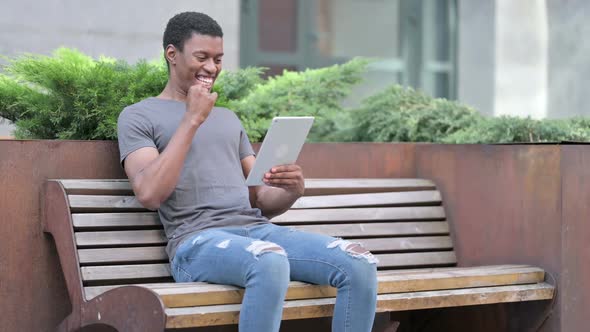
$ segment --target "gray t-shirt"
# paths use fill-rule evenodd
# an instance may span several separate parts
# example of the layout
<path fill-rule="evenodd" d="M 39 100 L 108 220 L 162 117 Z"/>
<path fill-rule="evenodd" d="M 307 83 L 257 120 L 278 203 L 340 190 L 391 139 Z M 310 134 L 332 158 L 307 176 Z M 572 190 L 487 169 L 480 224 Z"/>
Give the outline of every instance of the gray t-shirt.
<path fill-rule="evenodd" d="M 246 133 L 237 116 L 228 109 L 215 107 L 196 133 L 177 184 L 169 198 L 160 205 L 158 212 L 169 241 L 166 250 L 171 260 L 179 244 L 191 235 L 208 228 L 246 225 L 260 223 L 269 221 L 258 208 L 252 208 L 249 199 L 249 191 L 246 185 L 240 160 L 254 153 Z M 162 99 L 152 97 L 127 107 L 121 113 L 118 120 L 118 136 L 121 164 L 130 153 L 142 147 L 153 147 L 162 153 L 178 127 L 186 110 L 186 104 L 182 102 Z"/>

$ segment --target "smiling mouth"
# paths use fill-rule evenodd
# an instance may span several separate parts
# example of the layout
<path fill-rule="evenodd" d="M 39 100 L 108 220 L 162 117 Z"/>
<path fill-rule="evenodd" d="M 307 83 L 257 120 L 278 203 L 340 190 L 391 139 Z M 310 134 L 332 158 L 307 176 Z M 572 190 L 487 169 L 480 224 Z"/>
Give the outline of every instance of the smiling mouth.
<path fill-rule="evenodd" d="M 196 75 L 196 79 L 198 83 L 208 89 L 211 89 L 214 79 L 213 77 L 209 77 L 200 75 Z"/>

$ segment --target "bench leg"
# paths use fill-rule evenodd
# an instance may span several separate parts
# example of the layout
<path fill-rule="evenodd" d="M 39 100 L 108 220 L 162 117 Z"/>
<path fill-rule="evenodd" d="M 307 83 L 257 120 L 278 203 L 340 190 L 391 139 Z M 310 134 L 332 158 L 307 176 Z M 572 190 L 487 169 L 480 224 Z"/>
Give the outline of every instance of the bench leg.
<path fill-rule="evenodd" d="M 389 316 L 389 319 L 385 329 L 384 328 L 384 332 L 396 332 L 401 324 L 400 319 L 399 313 L 390 312 L 388 316 Z"/>
<path fill-rule="evenodd" d="M 398 321 L 390 321 L 389 325 L 388 325 L 384 331 L 385 332 L 396 332 L 398 329 L 400 325 L 400 322 Z"/>

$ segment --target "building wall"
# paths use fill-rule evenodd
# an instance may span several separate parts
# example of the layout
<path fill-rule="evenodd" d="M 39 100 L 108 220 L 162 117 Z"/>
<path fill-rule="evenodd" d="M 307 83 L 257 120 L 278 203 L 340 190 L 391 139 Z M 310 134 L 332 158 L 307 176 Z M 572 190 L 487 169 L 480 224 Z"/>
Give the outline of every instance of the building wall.
<path fill-rule="evenodd" d="M 590 108 L 588 100 L 588 92 L 590 88 L 590 43 L 588 39 L 590 32 L 590 1 L 584 0 L 547 0 L 547 4 L 549 16 L 549 64 L 548 79 L 549 87 L 548 116 L 560 118 L 578 115 L 590 116 Z"/>
<path fill-rule="evenodd" d="M 457 96 L 460 101 L 470 105 L 486 115 L 493 115 L 494 110 L 495 72 L 495 57 L 494 53 L 495 43 L 495 1 L 481 1 L 459 0 L 458 11 L 457 90 Z"/>
<path fill-rule="evenodd" d="M 125 60 L 133 63 L 140 59 L 156 59 L 162 55 L 162 35 L 167 22 L 174 14 L 185 11 L 200 11 L 208 14 L 218 21 L 224 30 L 224 68 L 233 70 L 239 67 L 239 21 L 240 11 L 239 0 L 194 1 L 188 0 L 163 1 L 159 0 L 114 0 L 92 1 L 64 0 L 22 0 L 11 2 L 0 9 L 0 55 L 13 56 L 24 53 L 50 54 L 54 49 L 63 46 L 75 48 L 94 57 L 103 55 Z M 5 123 L 0 123 L 0 136 L 7 135 L 12 128 Z"/>
<path fill-rule="evenodd" d="M 547 115 L 548 92 L 547 87 L 548 57 L 548 36 L 547 15 L 545 0 L 530 0 L 514 1 L 510 0 L 476 1 L 460 0 L 458 18 L 458 57 L 457 61 L 458 79 L 458 100 L 472 106 L 483 114 L 488 116 L 509 115 L 542 118 Z"/>
<path fill-rule="evenodd" d="M 225 35 L 224 39 L 226 56 L 224 60 L 226 68 L 235 70 L 238 66 L 239 28 L 239 0 L 194 1 L 188 0 L 178 0 L 167 2 L 156 0 L 130 1 L 109 0 L 97 1 L 53 0 L 38 1 L 32 0 L 22 0 L 3 7 L 0 13 L 0 54 L 11 56 L 25 52 L 48 54 L 53 50 L 61 46 L 74 47 L 94 57 L 105 55 L 134 62 L 140 59 L 155 59 L 162 55 L 162 35 L 168 19 L 177 13 L 184 11 L 202 11 L 216 19 L 224 29 Z"/>
<path fill-rule="evenodd" d="M 495 65 L 494 115 L 528 116 L 538 119 L 545 118 L 547 114 L 548 93 L 547 88 L 548 58 L 548 20 L 545 0 L 496 0 L 495 21 Z"/>
<path fill-rule="evenodd" d="M 583 0 L 524 0 L 517 3 L 510 0 L 480 1 L 458 0 L 457 92 L 459 100 L 474 107 L 485 115 L 507 114 L 525 116 L 558 118 L 584 115 L 590 117 L 590 108 L 585 100 L 586 92 L 590 84 L 590 44 L 581 37 L 590 35 L 590 24 L 586 18 L 590 16 L 590 2 Z M 240 0 L 195 1 L 179 0 L 173 2 L 128 0 L 122 1 L 81 2 L 73 0 L 48 0 L 40 2 L 32 0 L 22 0 L 3 7 L 0 13 L 0 55 L 12 56 L 25 52 L 47 54 L 59 46 L 74 47 L 94 57 L 105 55 L 134 62 L 141 58 L 152 59 L 161 56 L 161 36 L 167 20 L 175 13 L 190 10 L 206 12 L 219 21 L 225 32 L 225 68 L 232 70 L 239 67 Z M 8 135 L 13 127 L 0 121 L 0 137 Z"/>
<path fill-rule="evenodd" d="M 560 118 L 576 116 L 590 116 L 590 108 L 586 99 L 586 92 L 590 86 L 590 44 L 583 38 L 590 33 L 590 24 L 587 19 L 590 14 L 590 2 L 583 0 L 529 0 L 515 1 L 509 0 L 479 1 L 459 0 L 458 29 L 459 40 L 457 65 L 458 69 L 458 99 L 474 107 L 487 115 L 503 115 L 530 116 L 536 118 Z"/>

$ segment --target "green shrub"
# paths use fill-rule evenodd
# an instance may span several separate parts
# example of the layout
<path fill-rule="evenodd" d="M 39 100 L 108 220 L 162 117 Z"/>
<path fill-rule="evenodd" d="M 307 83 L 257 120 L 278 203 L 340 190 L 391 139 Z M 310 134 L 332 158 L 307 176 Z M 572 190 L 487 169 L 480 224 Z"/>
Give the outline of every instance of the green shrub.
<path fill-rule="evenodd" d="M 576 118 L 560 120 L 537 120 L 512 116 L 484 117 L 473 109 L 454 101 L 433 98 L 413 89 L 395 85 L 366 99 L 359 109 L 348 111 L 346 116 L 340 116 L 340 126 L 330 135 L 323 136 L 325 140 L 341 141 L 404 142 L 471 143 L 521 143 L 575 141 L 590 141 L 590 118 Z"/>
<path fill-rule="evenodd" d="M 240 118 L 251 139 L 256 142 L 262 139 L 271 121 L 274 116 L 297 116 L 304 115 L 315 116 L 316 118 L 310 137 L 315 140 L 321 140 L 323 134 L 330 131 L 330 123 L 326 120 L 343 111 L 341 101 L 350 93 L 353 86 L 361 81 L 362 76 L 368 62 L 362 59 L 355 59 L 343 64 L 317 69 L 310 69 L 300 72 L 284 71 L 282 75 L 269 79 L 263 84 L 259 84 L 244 98 L 236 98 L 228 104 L 229 108 L 235 111 Z"/>
<path fill-rule="evenodd" d="M 116 124 L 118 116 L 124 107 L 161 92 L 167 82 L 167 71 L 164 61 L 150 62 L 142 61 L 133 65 L 107 58 L 95 60 L 75 50 L 62 48 L 55 51 L 53 56 L 29 55 L 9 60 L 9 64 L 4 68 L 6 74 L 0 74 L 0 116 L 15 122 L 17 129 L 15 134 L 19 138 L 67 139 L 116 139 Z M 242 120 L 253 141 L 258 141 L 263 137 L 272 117 L 278 115 L 317 115 L 316 128 L 322 128 L 322 119 L 332 113 L 340 111 L 339 101 L 348 94 L 352 86 L 359 81 L 366 64 L 365 60 L 354 60 L 343 65 L 301 72 L 286 72 L 282 75 L 268 80 L 261 79 L 264 68 L 248 68 L 233 72 L 222 72 L 213 89 L 219 93 L 217 105 L 232 108 Z"/>
<path fill-rule="evenodd" d="M 545 142 L 576 141 L 586 141 L 590 140 L 590 120 L 583 118 L 576 118 L 564 120 L 536 120 L 529 118 L 521 118 L 509 116 L 500 116 L 502 117 L 483 118 L 472 125 L 464 128 L 447 137 L 443 142 L 450 143 L 513 143 L 517 142 L 522 143 Z"/>
<path fill-rule="evenodd" d="M 222 71 L 217 79 L 212 90 L 218 92 L 218 98 L 216 102 L 217 106 L 229 108 L 232 101 L 244 98 L 254 90 L 259 84 L 263 84 L 264 80 L 261 77 L 264 72 L 264 68 L 254 67 L 250 67 L 233 72 Z"/>
<path fill-rule="evenodd" d="M 246 68 L 234 72 L 222 71 L 213 89 L 219 93 L 217 104 L 235 110 L 254 143 L 263 139 L 272 117 L 280 115 L 311 115 L 317 117 L 309 137 L 311 141 L 434 142 L 453 143 L 500 143 L 561 141 L 565 140 L 590 141 L 590 118 L 577 118 L 562 120 L 537 120 L 513 117 L 484 117 L 471 108 L 457 102 L 432 98 L 418 91 L 395 85 L 364 100 L 359 109 L 343 109 L 342 101 L 360 81 L 369 61 L 362 59 L 354 59 L 344 64 L 318 69 L 310 69 L 300 72 L 286 71 L 281 75 L 266 80 L 262 78 L 264 68 Z M 124 107 L 161 92 L 166 83 L 168 75 L 164 60 L 153 62 L 141 61 L 134 65 L 108 58 L 93 59 L 75 50 L 60 48 L 52 56 L 28 55 L 9 60 L 0 79 L 0 116 L 15 122 L 17 138 L 78 139 L 116 139 L 116 124 L 118 116 Z"/>
<path fill-rule="evenodd" d="M 365 100 L 360 109 L 351 111 L 350 127 L 342 132 L 338 139 L 354 141 L 392 142 L 441 142 L 450 135 L 476 122 L 481 116 L 474 110 L 457 102 L 440 99 L 435 99 L 413 89 L 395 85 Z"/>
<path fill-rule="evenodd" d="M 9 61 L 9 65 L 5 67 L 6 74 L 0 75 L 0 115 L 16 123 L 16 133 L 17 138 L 78 139 L 116 139 L 116 120 L 123 107 L 149 96 L 159 94 L 166 82 L 166 69 L 163 63 L 150 63 L 143 61 L 133 65 L 107 58 L 93 59 L 75 50 L 62 48 L 55 51 L 53 56 L 28 55 Z"/>

